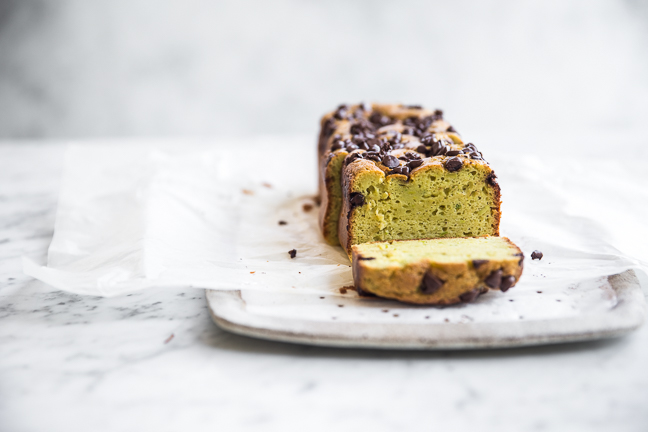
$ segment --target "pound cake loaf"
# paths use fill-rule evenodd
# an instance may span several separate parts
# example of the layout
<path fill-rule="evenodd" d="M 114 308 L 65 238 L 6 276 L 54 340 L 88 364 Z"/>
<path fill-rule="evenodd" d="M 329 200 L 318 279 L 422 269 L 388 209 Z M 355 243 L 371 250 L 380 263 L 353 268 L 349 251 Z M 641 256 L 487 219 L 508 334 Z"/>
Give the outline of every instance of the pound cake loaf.
<path fill-rule="evenodd" d="M 457 148 L 464 148 L 462 139 L 452 126 L 443 119 L 443 113 L 439 110 L 432 111 L 421 107 L 396 104 L 360 104 L 358 105 L 342 105 L 322 118 L 318 149 L 319 158 L 320 224 L 324 238 L 331 246 L 340 244 L 338 233 L 339 223 L 343 200 L 342 182 L 343 172 L 352 160 L 346 158 L 351 154 L 351 158 L 364 158 L 379 164 L 386 155 L 398 156 L 409 152 L 423 161 L 434 153 L 440 155 Z M 403 173 L 405 169 L 392 166 L 395 159 L 390 159 L 391 166 L 389 170 Z M 413 170 L 419 162 L 409 163 L 407 170 Z M 391 238 L 387 235 L 373 240 Z"/>
<path fill-rule="evenodd" d="M 491 288 L 505 292 L 516 284 L 522 274 L 524 256 L 520 249 L 507 238 L 487 236 L 474 238 L 448 238 L 365 243 L 352 246 L 352 262 L 354 282 L 357 289 L 382 297 L 416 304 L 447 305 L 463 302 L 471 302 Z"/>

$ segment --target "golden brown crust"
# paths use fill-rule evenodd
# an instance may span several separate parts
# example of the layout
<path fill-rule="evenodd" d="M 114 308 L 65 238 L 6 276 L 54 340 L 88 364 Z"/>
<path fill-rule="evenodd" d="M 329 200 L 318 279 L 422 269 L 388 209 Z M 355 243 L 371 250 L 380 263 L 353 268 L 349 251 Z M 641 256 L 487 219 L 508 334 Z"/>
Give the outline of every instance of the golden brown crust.
<path fill-rule="evenodd" d="M 395 265 L 384 268 L 372 268 L 358 250 L 358 246 L 352 247 L 352 263 L 354 282 L 356 287 L 363 291 L 371 293 L 377 296 L 415 304 L 442 305 L 448 305 L 475 300 L 477 296 L 486 292 L 490 289 L 500 289 L 488 286 L 486 280 L 495 272 L 501 271 L 501 278 L 514 277 L 514 281 L 506 289 L 513 287 L 519 280 L 523 271 L 523 255 L 521 250 L 509 240 L 504 238 L 510 245 L 517 250 L 517 254 L 506 259 L 498 260 L 489 260 L 476 267 L 472 261 L 447 263 L 435 262 L 425 257 L 413 263 L 402 266 Z M 423 280 L 427 273 L 444 282 L 438 290 L 432 293 L 424 293 Z"/>

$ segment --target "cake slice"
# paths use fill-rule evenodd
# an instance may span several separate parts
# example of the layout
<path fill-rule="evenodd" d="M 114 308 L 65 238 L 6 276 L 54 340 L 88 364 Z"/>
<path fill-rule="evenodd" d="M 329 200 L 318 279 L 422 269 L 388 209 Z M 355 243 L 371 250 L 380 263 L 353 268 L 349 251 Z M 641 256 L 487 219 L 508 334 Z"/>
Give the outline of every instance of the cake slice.
<path fill-rule="evenodd" d="M 339 241 L 350 256 L 352 245 L 375 241 L 448 237 L 475 237 L 499 234 L 500 208 L 500 189 L 494 172 L 472 144 L 438 144 L 446 147 L 443 154 L 434 154 L 438 141 L 434 141 L 428 153 L 422 148 L 414 152 L 404 149 L 385 148 L 374 157 L 372 152 L 354 152 L 345 158 L 342 171 L 342 205 L 338 229 Z"/>
<path fill-rule="evenodd" d="M 472 238 L 446 238 L 366 243 L 352 246 L 353 277 L 357 289 L 380 297 L 418 304 L 445 305 L 472 301 L 491 288 L 505 292 L 516 284 L 522 273 L 524 256 L 520 249 L 507 238 L 488 236 Z"/>
<path fill-rule="evenodd" d="M 324 238 L 330 245 L 339 245 L 338 228 L 343 199 L 342 176 L 346 158 L 352 153 L 366 153 L 387 152 L 400 149 L 412 152 L 422 151 L 419 155 L 424 158 L 428 156 L 426 145 L 430 147 L 430 153 L 434 143 L 446 143 L 463 147 L 463 142 L 452 126 L 443 119 L 443 113 L 439 110 L 429 110 L 421 107 L 398 104 L 360 104 L 356 105 L 340 105 L 338 109 L 325 115 L 322 119 L 318 145 L 319 164 L 320 224 Z M 438 145 L 440 153 L 446 146 Z"/>

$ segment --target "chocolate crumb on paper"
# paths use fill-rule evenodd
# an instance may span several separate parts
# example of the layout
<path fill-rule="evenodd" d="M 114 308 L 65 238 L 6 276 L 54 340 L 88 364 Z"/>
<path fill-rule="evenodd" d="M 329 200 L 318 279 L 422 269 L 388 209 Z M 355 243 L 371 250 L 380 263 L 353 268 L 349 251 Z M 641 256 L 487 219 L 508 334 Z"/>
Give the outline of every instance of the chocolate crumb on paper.
<path fill-rule="evenodd" d="M 302 207 L 304 212 L 309 212 L 313 209 L 313 205 L 308 203 L 305 204 L 304 203 Z"/>
<path fill-rule="evenodd" d="M 277 223 L 280 225 L 286 225 L 289 223 L 285 222 L 287 221 L 281 220 Z"/>
<path fill-rule="evenodd" d="M 288 251 L 288 255 L 289 254 L 291 259 L 295 258 L 297 254 L 297 253 L 296 249 L 291 249 L 293 250 Z"/>
<path fill-rule="evenodd" d="M 543 258 L 543 254 L 542 252 L 538 250 L 534 250 L 531 255 L 532 260 L 540 260 Z"/>

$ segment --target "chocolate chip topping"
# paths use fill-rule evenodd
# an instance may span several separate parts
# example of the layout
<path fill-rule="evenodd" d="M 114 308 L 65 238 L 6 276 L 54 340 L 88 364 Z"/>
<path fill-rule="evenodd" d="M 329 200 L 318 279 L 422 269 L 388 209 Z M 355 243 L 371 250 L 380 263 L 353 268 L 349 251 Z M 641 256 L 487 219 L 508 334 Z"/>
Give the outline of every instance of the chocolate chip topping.
<path fill-rule="evenodd" d="M 422 165 L 423 163 L 424 162 L 420 159 L 415 159 L 408 162 L 407 167 L 411 170 L 412 170 Z"/>
<path fill-rule="evenodd" d="M 450 149 L 449 148 L 444 140 L 438 140 L 432 144 L 430 155 L 431 156 L 445 155 Z"/>
<path fill-rule="evenodd" d="M 473 289 L 473 290 L 467 292 L 460 295 L 459 297 L 462 302 L 467 303 L 472 301 L 476 299 L 480 293 L 481 292 L 477 289 Z"/>
<path fill-rule="evenodd" d="M 399 174 L 407 176 L 409 175 L 410 169 L 406 166 L 399 166 L 388 172 L 388 175 L 397 174 Z"/>
<path fill-rule="evenodd" d="M 532 252 L 531 256 L 532 260 L 539 259 L 537 260 L 541 260 L 543 258 L 543 254 L 541 251 L 537 250 L 536 250 Z"/>
<path fill-rule="evenodd" d="M 500 287 L 500 291 L 505 292 L 510 288 L 513 286 L 516 281 L 516 280 L 515 276 L 509 275 L 511 276 L 506 276 L 502 277 Z"/>
<path fill-rule="evenodd" d="M 393 168 L 399 166 L 400 162 L 397 158 L 391 155 L 387 155 L 382 158 L 382 163 L 388 168 Z"/>
<path fill-rule="evenodd" d="M 361 159 L 364 157 L 362 153 L 355 152 L 350 154 L 345 158 L 344 164 L 347 165 L 353 162 L 357 159 Z"/>
<path fill-rule="evenodd" d="M 350 201 L 351 207 L 352 209 L 356 207 L 358 207 L 364 205 L 365 201 L 364 195 L 358 192 L 354 192 L 350 194 Z"/>
<path fill-rule="evenodd" d="M 479 259 L 474 259 L 476 260 L 472 260 L 473 267 L 476 268 L 476 269 L 489 262 L 489 260 Z"/>
<path fill-rule="evenodd" d="M 288 251 L 288 255 L 289 254 L 291 259 L 296 257 L 297 253 L 296 249 L 291 249 L 293 250 Z"/>
<path fill-rule="evenodd" d="M 463 153 L 461 150 L 450 150 L 446 152 L 446 156 L 456 156 Z"/>
<path fill-rule="evenodd" d="M 454 128 L 453 126 L 449 126 L 446 131 L 446 132 L 457 133 L 457 132 Z"/>
<path fill-rule="evenodd" d="M 449 172 L 453 172 L 457 171 L 462 168 L 463 164 L 463 162 L 460 158 L 456 157 L 451 158 L 445 162 L 445 167 Z"/>
<path fill-rule="evenodd" d="M 500 269 L 492 272 L 486 277 L 485 281 L 486 285 L 492 288 L 499 288 L 501 283 L 502 277 L 502 270 Z"/>
<path fill-rule="evenodd" d="M 374 260 L 377 258 L 373 257 L 368 257 L 358 256 L 358 260 Z"/>
<path fill-rule="evenodd" d="M 378 112 L 374 112 L 369 118 L 370 122 L 378 127 L 380 127 L 388 125 L 393 123 L 394 121 L 389 117 L 382 114 Z"/>
<path fill-rule="evenodd" d="M 420 287 L 420 291 L 425 294 L 432 294 L 436 292 L 441 288 L 444 283 L 442 280 L 428 271 L 423 277 L 422 282 Z"/>

